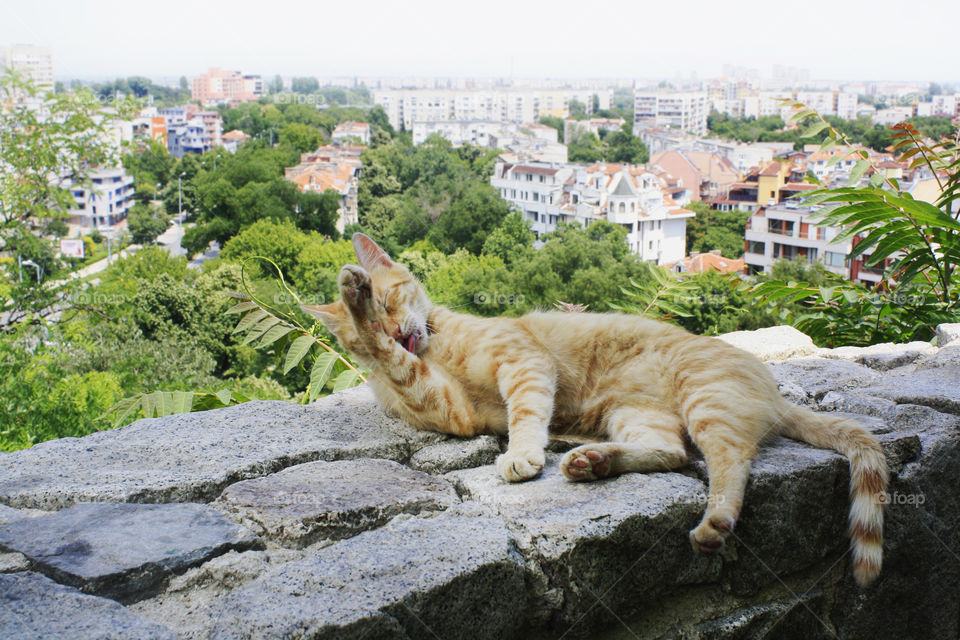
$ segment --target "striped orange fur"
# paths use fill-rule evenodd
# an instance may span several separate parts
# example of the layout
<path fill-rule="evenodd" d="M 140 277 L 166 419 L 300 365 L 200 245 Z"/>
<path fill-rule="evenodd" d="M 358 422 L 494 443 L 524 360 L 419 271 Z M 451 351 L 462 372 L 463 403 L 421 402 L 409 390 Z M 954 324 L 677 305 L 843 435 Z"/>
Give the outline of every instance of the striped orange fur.
<path fill-rule="evenodd" d="M 854 576 L 861 586 L 870 583 L 881 571 L 883 506 L 888 474 L 882 450 L 873 435 L 857 423 L 797 407 L 783 400 L 767 367 L 754 356 L 716 339 L 693 335 L 677 327 L 636 316 L 617 314 L 535 312 L 520 318 L 483 318 L 457 313 L 432 304 L 420 284 L 367 237 L 356 233 L 353 243 L 361 266 L 346 265 L 339 274 L 340 301 L 303 309 L 324 321 L 343 346 L 371 370 L 370 385 L 383 408 L 419 428 L 466 436 L 484 433 L 508 434 L 508 449 L 496 461 L 501 476 L 512 483 L 535 477 L 544 465 L 548 432 L 589 441 L 565 453 L 560 469 L 572 481 L 587 481 L 622 473 L 672 470 L 686 465 L 688 439 L 704 454 L 709 474 L 709 500 L 701 523 L 689 533 L 694 549 L 708 554 L 720 551 L 731 534 L 739 514 L 752 460 L 764 438 L 777 434 L 837 451 L 851 459 L 850 528 Z"/>

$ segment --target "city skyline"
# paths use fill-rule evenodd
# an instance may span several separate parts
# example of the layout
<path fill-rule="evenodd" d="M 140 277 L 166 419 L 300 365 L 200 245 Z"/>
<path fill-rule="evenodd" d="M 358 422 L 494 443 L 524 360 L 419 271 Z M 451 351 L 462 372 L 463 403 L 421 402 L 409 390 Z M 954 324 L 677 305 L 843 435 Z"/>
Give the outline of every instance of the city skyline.
<path fill-rule="evenodd" d="M 843 81 L 869 80 L 957 82 L 960 78 L 949 52 L 953 26 L 960 21 L 960 7 L 920 1 L 906 14 L 892 0 L 873 3 L 868 11 L 839 3 L 815 2 L 774 14 L 764 2 L 738 2 L 718 12 L 716 3 L 696 2 L 678 17 L 675 6 L 647 6 L 634 2 L 610 2 L 597 9 L 573 2 L 556 2 L 547 12 L 533 6 L 497 1 L 468 12 L 434 0 L 420 0 L 403 6 L 374 3 L 358 7 L 284 3 L 281 14 L 264 21 L 263 5 L 249 0 L 211 5 L 171 0 L 160 15 L 154 7 L 103 0 L 81 3 L 41 0 L 5 8 L 0 33 L 1 44 L 27 43 L 52 48 L 56 79 L 122 77 L 132 75 L 155 77 L 191 77 L 216 66 L 269 76 L 376 76 L 536 78 L 655 78 L 720 76 L 725 63 L 758 70 L 761 77 L 770 77 L 774 65 L 809 69 L 811 79 Z M 923 34 L 924 55 L 898 45 L 904 33 Z"/>

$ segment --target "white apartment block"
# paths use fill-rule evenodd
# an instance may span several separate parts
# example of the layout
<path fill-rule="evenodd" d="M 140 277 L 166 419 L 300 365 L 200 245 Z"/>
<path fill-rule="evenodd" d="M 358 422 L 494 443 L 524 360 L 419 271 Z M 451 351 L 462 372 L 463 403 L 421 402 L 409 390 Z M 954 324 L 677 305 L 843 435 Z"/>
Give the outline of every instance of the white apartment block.
<path fill-rule="evenodd" d="M 125 219 L 133 203 L 134 188 L 133 184 L 134 180 L 122 168 L 97 169 L 88 176 L 88 184 L 77 183 L 70 187 L 70 191 L 75 201 L 75 206 L 69 210 L 70 223 L 90 230 L 102 226 L 112 226 Z"/>
<path fill-rule="evenodd" d="M 534 122 L 543 116 L 566 117 L 569 113 L 569 102 L 576 100 L 586 105 L 588 112 L 592 110 L 594 94 L 598 99 L 600 109 L 609 109 L 612 101 L 612 90 L 570 89 L 543 89 L 505 87 L 490 89 L 394 89 L 374 90 L 373 103 L 383 107 L 392 126 L 397 129 L 412 130 L 415 122 L 471 120 L 521 123 Z"/>
<path fill-rule="evenodd" d="M 778 259 L 794 260 L 798 259 L 811 264 L 819 262 L 828 270 L 843 277 L 867 283 L 877 283 L 881 278 L 881 270 L 864 268 L 862 259 L 849 260 L 848 256 L 852 248 L 852 240 L 839 243 L 833 242 L 841 230 L 835 227 L 822 227 L 809 223 L 813 210 L 788 202 L 783 204 L 758 209 L 748 220 L 745 233 L 745 250 L 744 259 L 748 273 L 769 272 Z"/>
<path fill-rule="evenodd" d="M 637 134 L 640 130 L 652 127 L 667 127 L 702 135 L 707 134 L 707 117 L 710 111 L 711 104 L 705 92 L 689 92 L 661 91 L 648 92 L 634 91 L 634 133 Z"/>
<path fill-rule="evenodd" d="M 786 105 L 785 100 L 803 103 L 823 115 L 835 116 L 848 120 L 857 119 L 858 95 L 852 92 L 836 91 L 785 91 L 760 91 L 753 95 L 734 98 L 718 99 L 712 100 L 712 108 L 731 117 L 742 118 L 750 117 L 757 118 L 778 115 L 786 121 L 796 110 Z"/>
<path fill-rule="evenodd" d="M 41 92 L 54 90 L 53 58 L 51 49 L 47 47 L 19 44 L 4 46 L 0 46 L 0 72 L 10 68 L 32 80 Z"/>
<path fill-rule="evenodd" d="M 538 237 L 555 230 L 559 222 L 574 222 L 587 226 L 598 219 L 621 225 L 626 229 L 629 248 L 644 260 L 660 264 L 676 262 L 685 256 L 685 233 L 686 219 L 694 216 L 693 212 L 682 208 L 664 193 L 662 179 L 638 166 L 599 163 L 589 166 L 564 164 L 530 163 L 515 164 L 501 160 L 496 165 L 490 184 L 528 220 Z"/>
<path fill-rule="evenodd" d="M 921 102 L 916 104 L 916 116 L 942 116 L 957 117 L 960 113 L 960 94 L 948 95 L 933 95 L 930 102 Z"/>

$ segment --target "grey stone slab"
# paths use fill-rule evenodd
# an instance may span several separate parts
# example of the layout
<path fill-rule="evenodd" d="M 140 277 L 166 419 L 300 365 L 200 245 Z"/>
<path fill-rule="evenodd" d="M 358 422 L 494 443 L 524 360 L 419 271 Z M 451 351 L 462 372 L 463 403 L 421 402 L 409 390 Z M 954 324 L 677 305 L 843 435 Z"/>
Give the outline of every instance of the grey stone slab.
<path fill-rule="evenodd" d="M 235 523 L 209 506 L 191 503 L 162 505 L 95 503 L 83 503 L 44 517 L 20 520 L 0 526 L 0 548 L 22 553 L 32 561 L 37 569 L 58 581 L 91 593 L 129 602 L 146 597 L 158 590 L 169 576 L 232 549 L 245 549 L 256 545 L 257 539 L 253 533 Z"/>
<path fill-rule="evenodd" d="M 265 477 L 239 482 L 227 487 L 216 504 L 256 531 L 282 546 L 301 548 L 321 540 L 340 539 L 380 526 L 400 513 L 413 514 L 446 509 L 460 501 L 450 482 L 387 460 L 377 459 L 357 459 L 337 462 L 318 461 L 295 466 Z"/>
<path fill-rule="evenodd" d="M 835 360 L 820 358 L 801 358 L 768 365 L 777 382 L 783 387 L 802 390 L 810 401 L 818 400 L 830 391 L 841 391 L 863 387 L 880 380 L 880 374 L 862 365 L 843 360 Z M 796 402 L 796 398 L 790 397 L 792 401 Z"/>
<path fill-rule="evenodd" d="M 860 395 L 854 392 L 845 392 L 829 391 L 820 398 L 818 406 L 821 410 L 859 414 L 877 417 L 883 417 L 898 405 L 891 400 L 877 397 Z"/>
<path fill-rule="evenodd" d="M 960 415 L 960 366 L 943 366 L 934 368 L 922 369 L 901 375 L 890 375 L 873 384 L 858 390 L 857 394 L 885 398 L 900 404 L 907 404 L 927 406 L 941 412 Z"/>
<path fill-rule="evenodd" d="M 32 572 L 0 574 L 0 636 L 13 640 L 175 640 L 176 636 L 162 625 L 137 615 L 111 600 L 82 593 L 71 587 L 58 584 L 46 577 Z"/>
<path fill-rule="evenodd" d="M 765 361 L 774 361 L 813 354 L 817 349 L 810 337 L 790 326 L 776 326 L 750 331 L 738 331 L 720 335 L 718 339 L 755 355 Z"/>
<path fill-rule="evenodd" d="M 512 484 L 504 482 L 493 465 L 447 474 L 464 497 L 489 506 L 504 518 L 523 544 L 528 557 L 543 573 L 534 608 L 554 608 L 552 625 L 558 630 L 564 629 L 583 616 L 582 625 L 611 623 L 609 609 L 596 606 L 596 597 L 604 593 L 604 601 L 613 611 L 628 612 L 681 583 L 704 580 L 717 576 L 720 562 L 695 555 L 688 541 L 688 531 L 696 525 L 706 505 L 705 487 L 698 479 L 677 473 L 629 474 L 595 483 L 576 483 L 565 480 L 558 468 L 559 455 L 549 455 L 542 475 L 530 482 Z"/>
<path fill-rule="evenodd" d="M 0 524 L 11 522 L 25 518 L 35 517 L 48 514 L 48 512 L 37 509 L 15 509 L 2 504 L 0 504 Z"/>
<path fill-rule="evenodd" d="M 412 455 L 408 463 L 412 468 L 433 474 L 440 474 L 462 469 L 475 467 L 493 463 L 500 452 L 499 440 L 495 437 L 487 435 L 482 435 L 477 437 L 465 439 L 453 439 L 424 447 Z"/>
<path fill-rule="evenodd" d="M 913 363 L 923 356 L 935 354 L 936 348 L 926 342 L 917 341 L 904 344 L 883 343 L 864 347 L 856 347 L 850 346 L 831 349 L 821 349 L 815 355 L 823 358 L 848 360 L 879 371 L 885 371 Z"/>
<path fill-rule="evenodd" d="M 936 326 L 936 341 L 938 347 L 944 347 L 953 343 L 960 341 L 960 323 L 946 323 Z"/>
<path fill-rule="evenodd" d="M 924 356 L 916 362 L 917 369 L 928 369 L 946 367 L 960 367 L 960 342 L 955 342 L 947 346 L 941 348 L 930 354 Z"/>
<path fill-rule="evenodd" d="M 282 468 L 307 461 L 371 457 L 406 460 L 414 449 L 443 439 L 439 434 L 416 430 L 382 413 L 366 385 L 335 394 L 305 407 L 291 402 L 257 401 L 218 410 L 143 420 L 117 430 L 100 432 L 81 438 L 67 438 L 46 442 L 18 452 L 0 455 L 0 502 L 13 506 L 54 509 L 85 501 L 140 502 L 212 501 L 230 483 L 272 473 Z"/>
<path fill-rule="evenodd" d="M 382 528 L 368 531 L 320 550 L 314 556 L 283 565 L 220 600 L 209 614 L 212 626 L 209 638 L 360 638 L 383 637 L 496 639 L 518 637 L 526 603 L 523 561 L 504 522 L 474 505 L 463 505 L 433 516 L 397 519 Z"/>
<path fill-rule="evenodd" d="M 22 554 L 14 552 L 12 553 L 0 553 L 0 573 L 8 573 L 28 570 L 30 567 L 30 562 L 28 558 Z"/>

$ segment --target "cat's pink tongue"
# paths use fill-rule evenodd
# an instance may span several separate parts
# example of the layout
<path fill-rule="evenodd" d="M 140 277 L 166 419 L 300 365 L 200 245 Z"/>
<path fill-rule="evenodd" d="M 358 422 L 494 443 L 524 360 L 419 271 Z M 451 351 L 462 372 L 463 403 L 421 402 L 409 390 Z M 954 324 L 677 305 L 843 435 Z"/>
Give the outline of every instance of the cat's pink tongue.
<path fill-rule="evenodd" d="M 416 332 L 415 332 L 410 335 L 407 339 L 406 349 L 411 353 L 415 353 L 417 342 Z"/>

